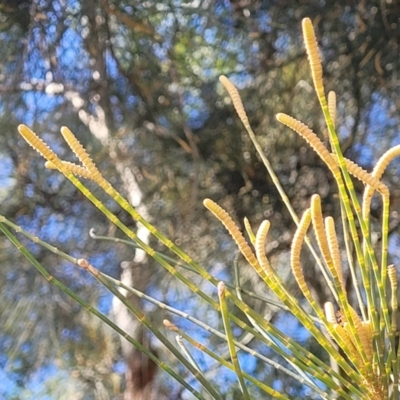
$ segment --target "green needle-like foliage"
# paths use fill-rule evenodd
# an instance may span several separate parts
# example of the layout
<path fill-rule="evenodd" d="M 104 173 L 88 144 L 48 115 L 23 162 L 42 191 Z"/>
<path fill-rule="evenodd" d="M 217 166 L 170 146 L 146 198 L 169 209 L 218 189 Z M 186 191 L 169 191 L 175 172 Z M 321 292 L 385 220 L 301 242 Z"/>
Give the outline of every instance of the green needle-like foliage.
<path fill-rule="evenodd" d="M 261 362 L 275 367 L 311 390 L 320 398 L 329 399 L 341 398 L 346 399 L 394 400 L 399 398 L 399 355 L 396 343 L 398 303 L 397 298 L 398 284 L 396 266 L 388 265 L 389 189 L 380 179 L 391 161 L 400 154 L 400 145 L 389 150 L 381 157 L 371 174 L 343 156 L 335 126 L 336 96 L 332 91 L 326 99 L 323 81 L 323 71 L 312 23 L 307 17 L 303 22 L 303 34 L 314 86 L 328 130 L 330 149 L 325 146 L 317 134 L 300 121 L 283 113 L 276 114 L 277 120 L 297 133 L 311 146 L 326 165 L 336 182 L 342 214 L 341 221 L 334 221 L 332 217 L 323 218 L 323 211 L 320 197 L 317 193 L 312 196 L 309 207 L 299 218 L 273 169 L 256 138 L 236 87 L 224 75 L 219 79 L 230 95 L 234 107 L 292 218 L 297 227 L 292 243 L 290 262 L 293 275 L 307 304 L 307 308 L 293 294 L 275 270 L 265 252 L 268 231 L 273 228 L 266 219 L 255 233 L 246 218 L 245 225 L 251 244 L 248 243 L 228 213 L 209 198 L 203 204 L 225 225 L 245 259 L 280 301 L 263 298 L 240 287 L 240 271 L 236 268 L 236 282 L 220 282 L 141 215 L 102 175 L 86 151 L 68 128 L 64 127 L 60 131 L 82 165 L 62 161 L 37 135 L 24 125 L 19 126 L 20 135 L 46 159 L 46 167 L 60 171 L 113 223 L 127 235 L 127 243 L 143 250 L 152 257 L 183 285 L 187 286 L 201 301 L 220 313 L 225 333 L 191 316 L 164 304 L 99 272 L 85 260 L 74 258 L 24 231 L 3 217 L 0 217 L 0 228 L 17 248 L 30 260 L 49 282 L 54 284 L 100 318 L 150 357 L 197 398 L 222 399 L 222 390 L 216 388 L 206 371 L 201 371 L 192 352 L 184 345 L 185 340 L 220 366 L 235 372 L 242 398 L 250 399 L 256 391 L 275 398 L 287 399 L 286 394 L 278 392 L 246 371 L 244 363 L 240 364 L 238 354 L 255 357 Z M 99 283 L 112 292 L 188 371 L 201 385 L 204 391 L 198 392 L 170 367 L 149 352 L 100 313 L 51 276 L 47 272 L 6 228 L 11 228 L 95 276 Z M 158 307 L 190 321 L 211 334 L 226 346 L 222 355 L 218 354 L 211 341 L 203 345 L 167 319 L 163 325 L 178 334 L 179 350 L 160 329 L 156 326 L 119 291 L 118 286 L 132 294 L 150 301 Z M 321 359 L 272 324 L 243 300 L 243 293 L 282 308 L 294 315 L 326 353 L 326 358 Z M 128 213 L 179 259 L 175 259 L 154 250 L 118 219 L 78 178 L 89 179 L 96 183 Z M 319 304 L 305 277 L 301 259 L 303 244 L 307 245 L 332 295 L 333 303 Z M 375 192 L 379 194 L 383 204 L 380 249 L 374 248 L 370 223 L 370 203 Z M 272 349 L 289 367 L 277 365 L 275 361 L 249 347 L 234 335 L 234 325 L 259 343 Z M 218 289 L 218 295 L 211 296 L 190 280 L 194 272 Z M 350 270 L 357 303 L 351 302 L 343 276 L 344 267 Z M 366 184 L 361 203 L 354 188 L 353 177 Z M 336 233 L 340 222 L 345 240 L 342 244 Z M 245 321 L 231 310 L 235 307 L 248 317 Z M 114 240 L 110 238 L 98 237 L 92 233 L 93 239 Z M 340 256 L 344 251 L 348 253 L 345 259 Z M 336 362 L 330 365 L 328 356 Z"/>

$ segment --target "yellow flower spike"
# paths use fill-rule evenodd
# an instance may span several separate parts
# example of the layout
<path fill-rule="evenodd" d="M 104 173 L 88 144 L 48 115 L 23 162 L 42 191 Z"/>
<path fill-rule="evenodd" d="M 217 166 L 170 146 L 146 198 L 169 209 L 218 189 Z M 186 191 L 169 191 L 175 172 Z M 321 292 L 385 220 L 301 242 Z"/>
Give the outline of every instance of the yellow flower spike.
<path fill-rule="evenodd" d="M 75 175 L 80 176 L 87 179 L 91 179 L 91 175 L 89 171 L 85 168 L 79 165 L 70 162 L 64 161 L 62 161 L 62 163 L 66 169 L 67 169 L 72 173 Z M 49 169 L 57 169 L 57 168 L 52 162 L 48 161 L 45 162 L 45 167 Z"/>
<path fill-rule="evenodd" d="M 249 121 L 246 113 L 241 99 L 239 93 L 237 89 L 234 85 L 227 77 L 222 75 L 218 78 L 221 83 L 225 88 L 230 96 L 235 109 L 244 126 L 247 127 L 249 126 Z"/>
<path fill-rule="evenodd" d="M 268 220 L 264 220 L 261 224 L 257 232 L 255 241 L 255 245 L 256 255 L 259 262 L 266 275 L 273 279 L 273 273 L 272 268 L 265 254 L 265 243 L 268 232 L 270 227 L 270 223 Z"/>
<path fill-rule="evenodd" d="M 334 307 L 332 302 L 326 302 L 324 305 L 325 314 L 327 321 L 331 323 L 332 324 L 337 324 Z"/>
<path fill-rule="evenodd" d="M 375 178 L 380 179 L 390 162 L 395 158 L 399 156 L 400 156 L 400 145 L 397 145 L 387 151 L 381 156 L 373 170 L 372 174 Z"/>
<path fill-rule="evenodd" d="M 371 339 L 373 338 L 373 334 L 372 325 L 370 320 L 366 320 L 368 321 L 362 321 L 362 326 L 363 324 L 364 329 L 366 332 L 367 336 L 371 337 Z"/>
<path fill-rule="evenodd" d="M 379 180 L 382 176 L 390 162 L 396 157 L 400 156 L 400 145 L 397 145 L 387 151 L 381 156 L 373 170 L 371 174 L 374 177 Z M 363 197 L 362 208 L 362 212 L 365 220 L 369 213 L 370 203 L 375 189 L 371 186 L 367 186 Z"/>
<path fill-rule="evenodd" d="M 354 356 L 356 361 L 359 368 L 363 368 L 364 364 L 364 363 L 360 354 L 359 350 L 357 349 L 357 345 L 353 339 L 354 336 L 350 325 L 348 321 L 343 323 L 343 328 L 346 333 L 346 334 L 348 341 L 352 343 L 352 348 L 354 352 L 353 355 Z M 359 334 L 362 333 L 357 330 L 358 335 L 362 336 Z M 346 342 L 348 346 L 348 342 L 346 340 Z M 360 336 L 360 340 L 361 340 L 361 338 Z M 365 352 L 365 347 L 364 350 Z"/>
<path fill-rule="evenodd" d="M 327 237 L 325 231 L 321 208 L 321 203 L 319 195 L 313 195 L 311 199 L 311 214 L 313 225 L 319 248 L 323 257 L 325 261 L 328 266 L 333 265 L 331 254 L 329 248 Z"/>
<path fill-rule="evenodd" d="M 80 160 L 85 168 L 89 171 L 90 175 L 90 179 L 97 183 L 104 189 L 111 185 L 105 180 L 100 172 L 95 165 L 88 153 L 74 135 L 70 129 L 65 126 L 61 128 L 61 133 L 69 146 L 76 155 Z"/>
<path fill-rule="evenodd" d="M 41 139 L 30 129 L 25 125 L 22 124 L 18 126 L 18 130 L 21 135 L 27 142 L 31 146 L 45 158 L 58 168 L 62 163 L 58 156 L 49 148 L 45 142 Z"/>
<path fill-rule="evenodd" d="M 335 125 L 336 117 L 336 106 L 337 108 L 336 101 L 336 94 L 334 91 L 330 91 L 328 94 L 328 107 L 329 113 L 331 117 L 333 124 L 334 125 Z"/>
<path fill-rule="evenodd" d="M 292 241 L 290 258 L 291 268 L 294 276 L 304 296 L 312 307 L 320 319 L 324 321 L 324 313 L 319 304 L 314 300 L 305 280 L 303 272 L 301 266 L 301 249 L 307 233 L 307 231 L 311 223 L 311 210 L 307 209 L 303 214 L 296 231 Z M 327 326 L 328 332 L 331 328 Z"/>
<path fill-rule="evenodd" d="M 334 221 L 332 217 L 328 216 L 325 220 L 325 226 L 326 234 L 328 241 L 328 245 L 330 252 L 337 277 L 341 285 L 343 292 L 346 293 L 345 285 L 343 277 L 338 240 L 335 229 Z"/>
<path fill-rule="evenodd" d="M 335 291 L 334 295 L 339 298 L 339 303 L 350 320 L 351 327 L 355 326 L 355 321 L 353 321 L 353 315 L 351 312 L 351 308 L 348 303 L 348 299 L 345 295 L 345 290 L 339 290 L 343 288 L 344 284 L 341 284 L 335 265 L 334 265 L 330 249 L 322 215 L 320 197 L 317 195 L 313 195 L 311 201 L 311 216 L 315 234 L 321 253 L 326 264 L 334 279 L 342 286 Z M 358 331 L 356 327 L 354 332 L 349 331 L 349 334 L 354 342 L 354 343 L 358 343 L 358 347 L 363 346 L 358 336 L 357 335 Z"/>
<path fill-rule="evenodd" d="M 336 336 L 331 332 L 332 337 L 342 349 L 345 353 L 347 352 L 349 357 L 352 361 L 357 360 L 357 363 L 360 358 L 355 345 L 344 328 L 342 323 L 338 323 L 335 312 L 332 302 L 326 302 L 324 305 L 325 314 L 327 322 L 331 324 L 336 335 Z M 330 326 L 326 326 L 327 330 L 329 331 Z M 339 313 L 340 316 L 343 313 Z"/>
<path fill-rule="evenodd" d="M 209 199 L 205 199 L 203 202 L 204 206 L 216 216 L 216 218 L 220 220 L 226 228 L 236 243 L 239 248 L 241 252 L 249 263 L 251 265 L 255 268 L 259 268 L 258 262 L 254 254 L 239 229 L 234 222 L 227 212 L 223 209 L 216 203 Z"/>
<path fill-rule="evenodd" d="M 319 156 L 327 165 L 334 175 L 339 173 L 339 168 L 336 162 L 329 151 L 327 149 L 322 142 L 317 136 L 309 127 L 292 117 L 283 113 L 279 113 L 275 116 L 277 120 L 290 128 L 295 131 L 299 134 L 306 140 Z"/>
<path fill-rule="evenodd" d="M 31 146 L 43 156 L 47 160 L 45 163 L 45 167 L 51 169 L 56 169 L 60 171 L 66 176 L 69 174 L 67 173 L 79 175 L 86 178 L 91 179 L 90 172 L 81 167 L 72 163 L 62 161 L 48 146 L 45 142 L 41 139 L 30 129 L 26 125 L 21 124 L 18 128 L 21 135 L 28 143 Z"/>
<path fill-rule="evenodd" d="M 357 350 L 352 341 L 349 337 L 346 330 L 345 329 L 341 324 L 335 323 L 337 324 L 333 324 L 334 331 L 337 333 L 338 337 L 340 337 L 346 347 L 347 351 L 349 351 L 350 352 L 349 357 L 358 361 L 361 361 Z"/>
<path fill-rule="evenodd" d="M 344 158 L 347 170 L 352 175 L 361 181 L 365 184 L 371 186 L 375 190 L 379 192 L 385 196 L 389 196 L 389 190 L 387 186 L 378 179 L 363 169 L 356 163 L 346 158 Z M 337 162 L 337 156 L 334 154 L 331 155 Z"/>
<path fill-rule="evenodd" d="M 387 267 L 388 271 L 388 276 L 392 293 L 397 291 L 398 285 L 397 271 L 395 266 L 396 265 L 392 264 Z"/>
<path fill-rule="evenodd" d="M 362 326 L 364 330 L 365 341 L 364 342 L 364 348 L 366 353 L 370 360 L 372 360 L 373 356 L 373 332 L 372 325 L 370 320 L 366 321 L 362 321 Z"/>
<path fill-rule="evenodd" d="M 368 360 L 372 360 L 373 351 L 372 344 L 372 339 L 371 330 L 368 328 L 366 328 L 361 319 L 354 309 L 349 305 L 349 309 L 351 316 L 353 322 L 360 339 L 360 341 L 366 354 Z M 350 338 L 354 337 L 349 333 Z"/>
<path fill-rule="evenodd" d="M 367 358 L 366 359 L 371 362 L 373 358 L 373 332 L 372 327 L 370 321 L 362 321 L 361 319 L 354 309 L 350 306 L 347 306 L 356 331 L 357 336 L 359 337 L 362 348 Z M 342 320 L 342 324 L 350 340 L 353 344 L 355 348 L 358 348 L 357 344 L 355 340 L 355 335 L 347 319 L 345 314 L 343 312 L 339 312 Z M 357 359 L 364 364 L 362 361 L 362 357 L 359 350 Z"/>
<path fill-rule="evenodd" d="M 68 127 L 63 126 L 61 129 L 61 133 L 67 143 L 71 149 L 76 155 L 80 160 L 85 167 L 91 172 L 97 171 L 95 165 L 87 152 Z"/>
<path fill-rule="evenodd" d="M 252 244 L 254 245 L 255 241 L 255 235 L 253 231 L 250 223 L 247 217 L 245 217 L 244 220 L 244 225 L 247 233 Z"/>
<path fill-rule="evenodd" d="M 300 258 L 301 254 L 302 245 L 304 241 L 306 234 L 311 222 L 311 213 L 309 208 L 303 214 L 296 231 L 292 241 L 290 260 L 292 272 L 303 294 L 307 300 L 311 303 L 312 296 L 310 291 L 307 286 L 301 266 Z"/>
<path fill-rule="evenodd" d="M 308 57 L 315 89 L 320 102 L 326 104 L 324 89 L 323 84 L 323 76 L 322 65 L 314 30 L 311 20 L 308 18 L 304 18 L 302 21 L 302 26 L 304 41 Z"/>

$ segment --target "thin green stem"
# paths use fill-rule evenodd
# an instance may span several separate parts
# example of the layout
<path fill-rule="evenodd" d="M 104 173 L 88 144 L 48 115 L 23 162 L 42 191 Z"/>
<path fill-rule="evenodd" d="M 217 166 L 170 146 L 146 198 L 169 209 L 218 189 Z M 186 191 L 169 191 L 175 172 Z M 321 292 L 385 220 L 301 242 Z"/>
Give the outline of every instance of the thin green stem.
<path fill-rule="evenodd" d="M 0 229 L 23 255 L 25 256 L 44 277 L 48 282 L 54 285 L 80 304 L 85 309 L 100 319 L 147 356 L 159 367 L 169 374 L 194 395 L 196 398 L 205 400 L 203 396 L 184 380 L 180 375 L 176 373 L 166 364 L 157 357 L 139 342 L 133 338 L 115 324 L 103 314 L 84 300 L 70 289 L 54 277 L 47 271 L 9 230 L 3 222 L 0 222 Z M 78 260 L 72 257 L 71 258 L 73 263 L 77 264 Z M 65 253 L 60 252 L 63 257 Z"/>
<path fill-rule="evenodd" d="M 223 322 L 226 334 L 228 346 L 233 366 L 237 377 L 239 382 L 243 397 L 246 400 L 251 400 L 243 377 L 243 373 L 239 363 L 235 346 L 229 318 L 228 311 L 227 303 L 225 299 L 225 286 L 223 282 L 218 283 L 218 294 L 220 302 L 221 312 Z"/>
<path fill-rule="evenodd" d="M 134 314 L 138 321 L 154 334 L 157 338 L 190 372 L 203 386 L 210 394 L 215 399 L 222 399 L 221 395 L 216 390 L 192 364 L 180 353 L 151 321 L 132 303 L 106 279 L 103 276 L 98 270 L 85 260 L 80 259 L 77 263 L 89 272 L 104 286 L 116 297 Z"/>
<path fill-rule="evenodd" d="M 281 309 L 287 311 L 289 310 L 287 306 L 280 302 L 260 295 L 249 290 L 244 288 L 240 288 L 240 291 L 248 296 L 262 301 L 268 304 Z M 103 236 L 95 234 L 92 228 L 89 233 L 90 237 L 96 240 L 104 240 L 111 241 L 117 243 L 122 243 L 136 248 L 140 248 L 140 246 L 134 242 L 127 240 L 107 236 Z M 164 254 L 159 252 L 154 252 L 158 255 L 176 267 L 181 267 L 195 273 L 199 275 L 199 272 L 195 270 L 187 264 L 180 260 L 177 260 Z M 236 288 L 232 283 L 226 282 L 226 286 L 232 289 Z M 316 320 L 314 321 L 319 323 L 320 321 L 316 316 L 312 316 L 310 317 Z"/>
<path fill-rule="evenodd" d="M 182 336 L 186 340 L 194 346 L 215 360 L 220 364 L 233 371 L 235 371 L 234 366 L 223 358 L 219 356 L 197 341 L 175 326 L 175 325 L 168 321 L 164 321 L 164 324 L 170 329 Z M 289 400 L 289 398 L 271 388 L 247 373 L 243 372 L 243 377 L 255 385 L 266 393 L 274 398 L 285 400 Z"/>
<path fill-rule="evenodd" d="M 252 318 L 265 330 L 270 333 L 282 343 L 283 348 L 289 351 L 293 351 L 296 353 L 296 357 L 292 357 L 290 361 L 297 362 L 302 359 L 307 363 L 314 363 L 320 366 L 326 371 L 323 375 L 330 377 L 334 377 L 340 381 L 354 393 L 360 393 L 358 389 L 354 386 L 355 384 L 359 388 L 363 387 L 362 378 L 347 362 L 325 338 L 320 338 L 321 335 L 315 338 L 321 343 L 322 342 L 325 349 L 336 360 L 340 366 L 352 380 L 351 382 L 345 380 L 330 367 L 305 349 L 296 342 L 281 333 L 275 326 L 271 324 L 231 293 L 230 291 L 226 290 L 226 295 L 240 310 L 248 315 Z M 240 321 L 231 317 L 232 321 L 240 326 Z M 309 324 L 307 324 L 306 329 L 311 331 Z M 271 343 L 267 344 L 272 347 Z M 252 334 L 255 334 L 254 329 Z"/>
<path fill-rule="evenodd" d="M 176 336 L 176 341 L 182 352 L 189 361 L 198 372 L 204 376 L 203 372 L 202 372 L 200 367 L 184 343 L 181 336 L 179 335 Z"/>
<path fill-rule="evenodd" d="M 128 286 L 117 280 L 103 273 L 102 274 L 103 276 L 115 285 L 120 287 L 137 296 L 156 305 L 161 309 L 165 310 L 188 320 L 223 340 L 226 341 L 226 335 L 218 331 L 210 326 L 188 314 L 165 304 L 133 288 Z M 300 377 L 280 364 L 264 356 L 258 352 L 246 346 L 239 341 L 235 341 L 235 346 L 279 370 L 297 380 L 301 383 L 306 385 L 321 395 L 324 394 L 313 383 Z M 254 336 L 254 333 L 257 339 L 263 341 L 263 339 L 258 332 L 254 332 L 249 331 L 250 328 L 242 321 L 235 317 L 233 320 L 231 315 L 230 318 L 243 329 L 247 331 Z M 285 355 L 282 351 L 282 347 L 273 344 L 277 347 L 272 348 L 284 357 Z M 267 344 L 272 340 L 269 336 Z"/>

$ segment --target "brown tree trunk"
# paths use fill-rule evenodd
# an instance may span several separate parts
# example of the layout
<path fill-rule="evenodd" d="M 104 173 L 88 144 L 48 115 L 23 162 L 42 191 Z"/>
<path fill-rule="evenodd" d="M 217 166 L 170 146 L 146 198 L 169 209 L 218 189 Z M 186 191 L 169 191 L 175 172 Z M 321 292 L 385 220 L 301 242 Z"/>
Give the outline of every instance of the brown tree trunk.
<path fill-rule="evenodd" d="M 117 155 L 125 149 L 115 148 L 115 143 L 111 140 L 112 132 L 116 130 L 112 125 L 112 114 L 109 101 L 110 97 L 107 86 L 107 74 L 105 61 L 107 32 L 105 25 L 107 16 L 94 0 L 89 0 L 85 3 L 86 7 L 85 12 L 88 17 L 90 29 L 90 33 L 85 39 L 86 46 L 94 62 L 99 75 L 97 79 L 98 85 L 96 89 L 98 96 L 96 103 L 93 101 L 96 116 L 92 115 L 83 107 L 77 110 L 81 120 L 108 151 L 110 158 L 113 162 L 116 170 L 119 174 L 128 200 L 144 218 L 148 219 L 147 209 L 142 203 L 142 194 L 132 167 L 132 160 L 123 160 Z M 156 373 L 156 365 L 125 339 L 121 337 L 121 349 L 126 362 L 126 386 L 124 394 L 124 400 L 150 400 L 155 398 L 154 381 Z M 133 259 L 122 263 L 121 282 L 126 285 L 134 287 L 141 291 L 145 291 L 151 273 L 146 269 L 147 259 L 146 252 L 137 249 Z M 137 318 L 117 299 L 113 300 L 113 311 L 116 324 L 127 333 L 146 347 L 155 352 L 150 346 L 148 337 Z M 149 243 L 149 233 L 143 226 L 139 225 L 136 232 L 137 236 L 145 243 Z M 141 303 L 137 297 L 129 295 L 126 291 L 122 291 L 136 307 L 140 309 Z M 74 92 L 73 96 L 80 96 Z"/>
<path fill-rule="evenodd" d="M 126 385 L 124 393 L 124 400 L 149 400 L 156 399 L 155 394 L 154 380 L 157 369 L 157 365 L 125 339 L 121 337 L 121 345 L 122 353 L 126 362 Z M 113 300 L 113 309 L 115 320 L 118 326 L 141 343 L 145 347 L 157 355 L 155 349 L 151 347 L 149 338 L 144 329 L 136 319 L 118 299 Z M 150 275 L 145 273 L 146 269 L 142 263 L 130 262 L 123 262 L 122 265 L 121 281 L 128 286 L 134 286 L 139 290 L 144 290 Z M 130 302 L 136 307 L 140 307 L 140 300 L 135 296 L 128 295 L 127 296 Z"/>

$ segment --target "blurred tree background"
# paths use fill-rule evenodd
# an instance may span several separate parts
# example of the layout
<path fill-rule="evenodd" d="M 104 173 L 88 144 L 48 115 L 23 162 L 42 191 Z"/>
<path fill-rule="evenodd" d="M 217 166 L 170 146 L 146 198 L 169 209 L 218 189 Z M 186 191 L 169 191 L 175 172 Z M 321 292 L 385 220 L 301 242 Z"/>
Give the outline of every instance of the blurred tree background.
<path fill-rule="evenodd" d="M 276 112 L 285 112 L 303 121 L 325 138 L 322 116 L 314 93 L 300 33 L 300 20 L 307 16 L 312 19 L 319 38 L 327 90 L 336 90 L 338 101 L 337 126 L 346 155 L 368 170 L 385 150 L 400 142 L 400 4 L 395 1 L 351 1 L 163 0 L 159 1 L 115 0 L 0 0 L 0 187 L 1 213 L 34 234 L 73 255 L 87 257 L 99 269 L 218 328 L 217 317 L 155 263 L 127 246 L 90 238 L 89 231 L 92 227 L 98 235 L 121 237 L 120 233 L 59 173 L 44 169 L 43 160 L 17 135 L 17 124 L 24 123 L 36 130 L 64 159 L 75 161 L 58 131 L 66 124 L 90 152 L 107 179 L 127 196 L 141 213 L 221 280 L 230 280 L 237 249 L 218 222 L 201 206 L 206 196 L 223 205 L 241 225 L 245 215 L 256 229 L 263 218 L 271 219 L 272 227 L 267 251 L 273 265 L 290 282 L 287 259 L 294 225 L 232 108 L 228 97 L 218 82 L 218 76 L 225 73 L 239 88 L 253 126 L 298 214 L 304 210 L 312 193 L 319 193 L 323 199 L 325 212 L 337 217 L 336 188 L 326 168 L 301 139 L 274 120 Z M 191 398 L 172 379 L 162 373 L 154 374 L 154 367 L 110 331 L 44 280 L 4 237 L 0 237 L 0 382 L 0 397 L 7 399 L 150 399 L 155 393 L 157 399 Z M 171 358 L 92 278 L 33 244 L 25 243 L 50 272 L 105 312 L 112 314 L 117 322 L 179 370 Z M 384 178 L 392 189 L 391 262 L 399 264 L 400 163 L 394 163 Z M 275 371 L 268 370 L 249 360 L 246 371 L 263 377 L 264 381 L 294 397 L 305 395 L 304 388 Z M 209 360 L 201 357 L 200 361 L 215 384 L 224 388 L 227 398 L 240 398 L 231 375 L 213 368 Z M 294 320 L 269 308 L 261 311 L 284 330 L 299 335 L 298 340 L 307 341 Z M 240 260 L 242 285 L 262 295 L 269 294 L 253 272 Z M 311 261 L 306 268 L 321 303 L 329 297 Z M 147 242 L 151 238 L 112 203 L 106 199 L 106 204 Z M 133 298 L 158 325 L 169 315 Z M 205 341 L 214 339 L 198 332 L 186 320 L 178 324 Z M 380 203 L 376 201 L 374 211 L 379 218 Z M 255 307 L 265 307 L 264 303 L 253 301 Z M 274 358 L 266 348 L 258 350 Z M 94 192 L 105 199 L 98 188 Z"/>

